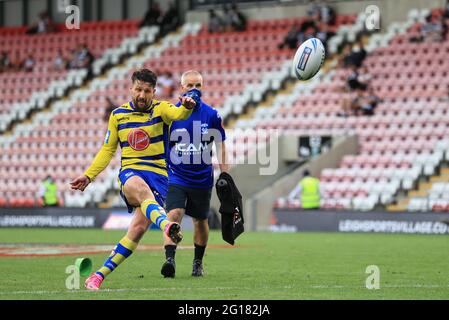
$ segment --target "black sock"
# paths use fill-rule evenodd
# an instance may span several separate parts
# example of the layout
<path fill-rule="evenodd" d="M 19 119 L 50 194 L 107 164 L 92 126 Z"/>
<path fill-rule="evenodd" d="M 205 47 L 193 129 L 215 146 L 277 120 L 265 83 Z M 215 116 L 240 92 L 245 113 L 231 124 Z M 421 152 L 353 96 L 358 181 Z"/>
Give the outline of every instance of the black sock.
<path fill-rule="evenodd" d="M 195 244 L 194 245 L 195 249 L 194 258 L 196 260 L 202 260 L 205 252 L 206 246 L 202 246 Z"/>
<path fill-rule="evenodd" d="M 166 259 L 171 258 L 175 259 L 176 250 L 177 246 L 175 245 L 167 245 L 163 248 L 165 248 L 165 251 Z"/>

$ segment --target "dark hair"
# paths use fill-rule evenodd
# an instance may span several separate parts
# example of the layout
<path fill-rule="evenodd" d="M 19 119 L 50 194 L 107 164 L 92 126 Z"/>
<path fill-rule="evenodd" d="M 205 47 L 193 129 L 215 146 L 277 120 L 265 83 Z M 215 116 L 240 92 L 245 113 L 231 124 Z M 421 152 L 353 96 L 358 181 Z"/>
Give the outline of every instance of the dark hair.
<path fill-rule="evenodd" d="M 303 171 L 303 176 L 310 176 L 310 171 L 306 169 L 306 170 Z"/>
<path fill-rule="evenodd" d="M 157 82 L 157 75 L 152 71 L 148 69 L 143 69 L 145 68 L 137 70 L 133 73 L 131 80 L 132 78 L 132 83 L 133 83 L 137 80 L 148 83 L 153 87 L 155 87 Z"/>

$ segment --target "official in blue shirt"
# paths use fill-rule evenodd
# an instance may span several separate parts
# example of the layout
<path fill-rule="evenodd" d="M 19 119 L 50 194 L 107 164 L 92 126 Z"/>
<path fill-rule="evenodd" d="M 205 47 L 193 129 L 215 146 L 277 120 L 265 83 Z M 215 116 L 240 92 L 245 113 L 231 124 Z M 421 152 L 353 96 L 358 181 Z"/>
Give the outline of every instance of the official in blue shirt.
<path fill-rule="evenodd" d="M 215 142 L 220 170 L 227 172 L 225 141 L 226 137 L 221 118 L 217 111 L 202 100 L 203 78 L 199 72 L 191 70 L 184 73 L 181 78 L 181 91 L 183 96 L 188 96 L 194 99 L 196 103 L 193 113 L 187 120 L 177 121 L 171 123 L 168 153 L 169 183 L 166 201 L 166 209 L 169 220 L 181 223 L 184 214 L 191 216 L 194 224 L 194 244 L 195 250 L 193 264 L 192 276 L 203 276 L 203 266 L 202 262 L 208 240 L 209 229 L 208 224 L 208 216 L 214 179 L 214 172 L 212 164 L 212 147 Z M 175 262 L 176 244 L 164 235 L 164 242 L 166 261 L 162 266 L 161 273 L 164 277 L 175 277 Z"/>

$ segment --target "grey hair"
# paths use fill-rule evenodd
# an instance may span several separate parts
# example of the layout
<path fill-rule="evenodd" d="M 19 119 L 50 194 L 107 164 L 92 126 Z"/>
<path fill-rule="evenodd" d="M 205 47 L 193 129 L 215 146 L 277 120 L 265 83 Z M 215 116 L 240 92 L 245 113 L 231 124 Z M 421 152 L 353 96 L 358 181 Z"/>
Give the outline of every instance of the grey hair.
<path fill-rule="evenodd" d="M 185 84 L 185 80 L 186 76 L 191 75 L 191 74 L 199 76 L 201 78 L 201 82 L 203 81 L 203 77 L 202 77 L 201 73 L 195 70 L 189 70 L 185 72 L 184 72 L 181 77 L 181 85 L 183 85 Z"/>

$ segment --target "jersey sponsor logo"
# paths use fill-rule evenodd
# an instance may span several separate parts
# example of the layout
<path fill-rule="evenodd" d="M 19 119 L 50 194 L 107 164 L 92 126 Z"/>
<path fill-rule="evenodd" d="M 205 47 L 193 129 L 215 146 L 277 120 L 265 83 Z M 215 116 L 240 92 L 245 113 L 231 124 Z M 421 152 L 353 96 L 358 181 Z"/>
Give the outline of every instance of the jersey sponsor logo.
<path fill-rule="evenodd" d="M 207 142 L 203 142 L 196 145 L 192 143 L 188 144 L 182 143 L 176 143 L 175 148 L 176 151 L 184 153 L 194 153 L 201 152 L 205 150 L 208 150 L 208 146 Z"/>
<path fill-rule="evenodd" d="M 141 151 L 146 149 L 149 146 L 150 142 L 150 138 L 147 132 L 142 129 L 133 129 L 129 132 L 127 140 L 131 148 L 137 151 Z"/>
<path fill-rule="evenodd" d="M 124 117 L 118 117 L 117 120 L 118 122 L 127 121 L 131 118 L 127 116 L 122 116 Z"/>
<path fill-rule="evenodd" d="M 307 64 L 307 63 L 312 51 L 312 49 L 308 47 L 305 47 L 299 60 L 297 68 L 303 71 L 304 71 Z"/>

